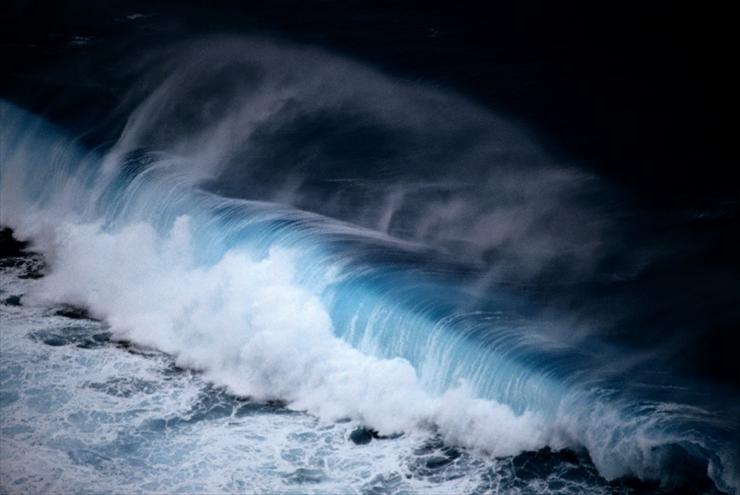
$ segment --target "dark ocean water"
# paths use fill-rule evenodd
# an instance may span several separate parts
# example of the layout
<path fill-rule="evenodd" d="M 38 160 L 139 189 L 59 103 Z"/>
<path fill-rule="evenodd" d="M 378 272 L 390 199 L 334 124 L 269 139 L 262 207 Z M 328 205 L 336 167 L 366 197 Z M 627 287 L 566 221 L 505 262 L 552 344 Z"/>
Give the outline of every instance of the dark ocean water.
<path fill-rule="evenodd" d="M 597 10 L 593 7 L 493 4 L 487 7 L 349 3 L 193 4 L 40 4 L 13 2 L 4 17 L 0 197 L 0 220 L 40 254 L 28 258 L 4 237 L 0 489 L 11 493 L 68 490 L 226 492 L 708 493 L 737 491 L 740 400 L 736 354 L 740 304 L 738 190 L 728 165 L 725 93 L 722 23 L 709 14 L 659 6 Z M 695 28 L 715 26 L 697 41 L 677 27 L 690 21 Z"/>

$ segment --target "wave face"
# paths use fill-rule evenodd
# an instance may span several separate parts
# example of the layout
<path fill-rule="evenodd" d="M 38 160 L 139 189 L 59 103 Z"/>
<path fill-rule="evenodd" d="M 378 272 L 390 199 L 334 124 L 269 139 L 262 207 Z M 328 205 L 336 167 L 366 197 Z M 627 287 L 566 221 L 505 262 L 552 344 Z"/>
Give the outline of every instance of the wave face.
<path fill-rule="evenodd" d="M 554 317 L 523 293 L 498 282 L 512 276 L 523 282 L 550 270 L 568 279 L 598 263 L 599 242 L 611 229 L 589 198 L 606 190 L 582 172 L 550 163 L 521 133 L 462 98 L 388 78 L 363 67 L 319 52 L 231 38 L 177 47 L 141 63 L 148 95 L 131 94 L 127 122 L 115 146 L 94 152 L 45 121 L 3 101 L 0 111 L 1 224 L 8 225 L 47 256 L 51 269 L 31 295 L 34 300 L 80 304 L 108 323 L 115 338 L 153 347 L 174 356 L 178 365 L 203 371 L 206 380 L 257 400 L 280 400 L 329 422 L 352 417 L 385 435 L 422 430 L 437 431 L 445 441 L 496 457 L 544 448 L 585 448 L 601 474 L 608 479 L 631 475 L 676 487 L 696 476 L 708 476 L 721 490 L 738 491 L 737 420 L 713 412 L 651 367 L 650 361 L 603 341 L 596 331 L 564 337 L 565 318 Z"/>

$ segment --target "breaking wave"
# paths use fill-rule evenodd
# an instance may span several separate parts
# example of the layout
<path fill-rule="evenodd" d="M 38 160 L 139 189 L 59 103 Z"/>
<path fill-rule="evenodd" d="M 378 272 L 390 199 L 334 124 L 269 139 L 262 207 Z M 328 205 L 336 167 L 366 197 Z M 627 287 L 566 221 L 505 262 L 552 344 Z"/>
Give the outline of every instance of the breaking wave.
<path fill-rule="evenodd" d="M 520 296 L 482 283 L 479 264 L 488 250 L 508 247 L 496 258 L 509 270 L 539 269 L 554 259 L 532 232 L 541 224 L 563 226 L 556 217 L 545 220 L 548 203 L 543 184 L 575 212 L 581 203 L 568 185 L 586 177 L 574 171 L 541 164 L 524 171 L 508 167 L 469 195 L 457 194 L 468 189 L 431 167 L 427 184 L 401 177 L 398 189 L 382 191 L 384 185 L 358 179 L 348 188 L 355 196 L 338 196 L 324 184 L 312 183 L 305 166 L 271 169 L 283 178 L 262 201 L 237 197 L 236 190 L 258 190 L 267 165 L 235 177 L 235 162 L 257 160 L 257 151 L 292 145 L 310 161 L 312 155 L 327 160 L 341 151 L 341 143 L 320 144 L 311 155 L 297 137 L 274 129 L 307 119 L 316 126 L 316 108 L 340 111 L 346 117 L 372 109 L 392 125 L 363 132 L 397 135 L 403 153 L 387 150 L 395 160 L 407 159 L 444 133 L 449 143 L 472 131 L 477 143 L 463 165 L 474 168 L 496 157 L 520 153 L 475 135 L 489 128 L 494 119 L 429 90 L 419 93 L 321 54 L 356 86 L 369 79 L 366 98 L 349 110 L 343 106 L 363 93 L 335 94 L 316 70 L 304 75 L 309 83 L 293 84 L 294 70 L 280 72 L 263 60 L 309 64 L 298 52 L 269 52 L 262 45 L 245 59 L 233 55 L 213 72 L 232 70 L 236 59 L 242 79 L 257 66 L 258 87 L 233 88 L 224 107 L 212 108 L 207 126 L 201 113 L 184 120 L 180 101 L 195 97 L 199 86 L 183 86 L 181 81 L 198 77 L 203 59 L 197 58 L 160 80 L 158 88 L 133 111 L 118 143 L 106 152 L 91 151 L 41 119 L 8 103 L 0 103 L 0 166 L 1 222 L 29 240 L 49 259 L 50 269 L 31 298 L 82 305 L 109 324 L 114 337 L 153 347 L 174 355 L 179 365 L 202 370 L 207 379 L 237 394 L 260 400 L 278 399 L 327 421 L 353 417 L 386 436 L 416 429 L 435 430 L 448 442 L 500 457 L 542 448 L 585 448 L 602 475 L 609 479 L 631 475 L 675 485 L 692 476 L 708 475 L 721 490 L 738 490 L 734 425 L 695 405 L 673 400 L 660 385 L 636 391 L 619 386 L 630 378 L 618 366 L 629 357 L 592 337 L 569 344 Z M 432 123 L 430 108 L 440 102 L 456 106 L 456 122 Z M 589 245 L 581 231 L 571 227 L 564 250 Z M 501 225 L 498 239 L 482 241 L 481 232 L 491 225 Z M 400 112 L 406 94 L 421 111 Z M 353 203 L 376 205 L 353 216 Z M 500 193 L 472 211 L 479 197 Z M 503 177 L 532 188 L 523 190 L 504 183 Z M 436 156 L 418 156 L 419 162 L 440 163 Z M 527 225 L 521 231 L 511 222 L 518 218 Z M 240 43 L 228 39 L 227 45 L 236 53 Z M 596 223 L 585 211 L 577 217 Z M 232 106 L 247 94 L 246 103 Z"/>

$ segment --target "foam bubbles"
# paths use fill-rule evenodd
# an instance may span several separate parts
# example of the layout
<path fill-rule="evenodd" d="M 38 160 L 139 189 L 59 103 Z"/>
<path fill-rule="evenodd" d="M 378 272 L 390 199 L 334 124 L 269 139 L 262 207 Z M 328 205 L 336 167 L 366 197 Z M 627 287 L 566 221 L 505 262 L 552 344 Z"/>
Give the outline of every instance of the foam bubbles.
<path fill-rule="evenodd" d="M 231 250 L 212 266 L 198 266 L 193 262 L 187 217 L 180 217 L 167 235 L 161 238 L 149 224 L 132 224 L 115 233 L 105 232 L 95 225 L 61 225 L 55 245 L 56 266 L 32 295 L 36 301 L 71 302 L 89 307 L 93 314 L 108 321 L 115 336 L 160 349 L 175 356 L 180 365 L 202 370 L 208 379 L 241 395 L 261 400 L 278 399 L 287 401 L 293 408 L 308 411 L 329 422 L 347 417 L 362 421 L 385 435 L 416 429 L 423 425 L 436 425 L 448 440 L 485 450 L 495 455 L 508 455 L 544 446 L 544 426 L 530 413 L 518 416 L 504 405 L 476 399 L 462 387 L 437 398 L 422 389 L 415 369 L 404 358 L 381 359 L 362 353 L 334 335 L 331 318 L 318 295 L 295 282 L 295 257 L 292 251 L 272 248 L 262 259 L 247 251 Z"/>

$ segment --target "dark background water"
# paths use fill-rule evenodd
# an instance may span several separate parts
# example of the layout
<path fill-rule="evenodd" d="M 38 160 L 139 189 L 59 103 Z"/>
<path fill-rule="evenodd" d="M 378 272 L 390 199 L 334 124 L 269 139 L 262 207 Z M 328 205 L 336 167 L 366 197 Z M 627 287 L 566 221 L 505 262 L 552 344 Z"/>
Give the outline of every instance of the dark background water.
<path fill-rule="evenodd" d="M 635 276 L 624 279 L 600 277 L 608 267 L 565 288 L 549 279 L 536 281 L 541 297 L 564 309 L 592 315 L 604 326 L 604 333 L 627 347 L 671 349 L 661 356 L 685 373 L 729 386 L 729 402 L 736 403 L 740 374 L 736 351 L 740 342 L 740 185 L 734 177 L 735 88 L 732 19 L 727 7 L 688 8 L 669 2 L 490 2 L 484 6 L 466 2 L 239 2 L 235 1 L 199 2 L 49 2 L 11 1 L 3 4 L 0 25 L 2 68 L 0 96 L 41 113 L 75 132 L 90 129 L 119 104 L 130 81 L 108 72 L 116 67 L 116 55 L 144 46 L 216 32 L 256 33 L 300 43 L 320 46 L 372 65 L 392 75 L 461 93 L 526 129 L 553 156 L 588 169 L 616 185 L 630 200 L 621 221 L 625 240 L 617 250 L 658 253 Z M 110 143 L 121 123 L 114 121 L 106 133 L 85 135 L 91 145 Z M 127 19 L 137 13 L 151 16 Z M 79 57 L 88 50 L 93 57 Z"/>

